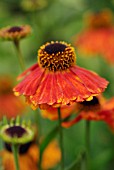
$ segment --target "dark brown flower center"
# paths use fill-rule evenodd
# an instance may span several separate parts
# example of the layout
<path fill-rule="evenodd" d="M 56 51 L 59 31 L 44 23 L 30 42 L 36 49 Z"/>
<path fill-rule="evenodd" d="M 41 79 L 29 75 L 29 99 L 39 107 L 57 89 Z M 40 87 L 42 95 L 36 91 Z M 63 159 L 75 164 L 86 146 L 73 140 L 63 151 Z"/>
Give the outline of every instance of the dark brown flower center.
<path fill-rule="evenodd" d="M 9 128 L 5 130 L 5 134 L 6 132 L 9 136 L 13 137 L 18 136 L 16 137 L 21 137 L 26 133 L 27 133 L 25 129 L 23 127 L 19 126 L 11 126 L 13 127 L 9 127 Z"/>
<path fill-rule="evenodd" d="M 92 100 L 88 101 L 78 102 L 81 104 L 85 106 L 92 106 L 99 105 L 99 101 L 98 98 L 94 96 Z"/>
<path fill-rule="evenodd" d="M 39 63 L 41 67 L 48 69 L 50 71 L 60 71 L 68 69 L 70 67 L 75 64 L 76 57 L 75 53 L 74 48 L 69 45 L 69 44 L 62 42 L 58 43 L 60 42 L 50 42 L 52 43 L 48 43 L 45 45 L 41 46 L 40 50 L 38 52 L 38 61 L 39 59 L 38 63 Z"/>
<path fill-rule="evenodd" d="M 46 46 L 44 50 L 49 54 L 57 54 L 59 52 L 64 52 L 64 51 L 66 47 L 66 45 L 59 43 L 53 43 L 55 44 L 50 44 Z"/>
<path fill-rule="evenodd" d="M 21 144 L 19 147 L 19 153 L 21 154 L 25 154 L 31 146 L 33 143 L 34 142 L 29 142 L 25 144 Z M 11 144 L 5 142 L 4 145 L 6 150 L 10 152 L 12 152 L 11 145 Z"/>
<path fill-rule="evenodd" d="M 8 31 L 9 33 L 13 33 L 22 31 L 22 28 L 18 26 L 13 26 L 15 27 L 11 27 Z"/>

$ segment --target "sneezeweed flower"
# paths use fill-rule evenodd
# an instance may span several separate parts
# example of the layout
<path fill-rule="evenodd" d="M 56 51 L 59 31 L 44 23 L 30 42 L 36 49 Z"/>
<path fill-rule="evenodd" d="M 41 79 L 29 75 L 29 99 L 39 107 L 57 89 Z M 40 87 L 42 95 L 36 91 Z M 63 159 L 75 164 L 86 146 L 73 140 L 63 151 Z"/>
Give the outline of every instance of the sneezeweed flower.
<path fill-rule="evenodd" d="M 108 100 L 105 99 L 101 96 L 94 96 L 92 100 L 91 101 L 87 101 L 76 103 L 77 107 L 76 105 L 76 111 L 80 111 L 80 112 L 77 116 L 76 114 L 76 118 L 73 120 L 67 121 L 69 122 L 64 122 L 62 123 L 63 127 L 69 128 L 68 127 L 72 126 L 82 120 L 95 121 L 103 121 L 107 123 L 110 127 L 114 129 L 114 120 L 113 116 L 114 112 L 114 98 L 112 98 Z"/>
<path fill-rule="evenodd" d="M 0 39 L 1 37 L 4 41 L 5 40 L 17 41 L 27 36 L 31 33 L 31 27 L 28 25 L 24 25 L 20 26 L 11 26 L 0 29 Z"/>
<path fill-rule="evenodd" d="M 20 26 L 16 26 L 8 27 L 0 29 L 0 38 L 2 38 L 4 40 L 9 40 L 13 42 L 16 49 L 18 55 L 18 59 L 22 70 L 24 71 L 25 70 L 25 66 L 23 56 L 20 49 L 20 40 L 24 38 L 30 34 L 31 32 L 31 27 L 28 25 L 24 25 Z"/>
<path fill-rule="evenodd" d="M 15 96 L 12 91 L 13 85 L 13 80 L 8 76 L 6 75 L 2 76 L 4 75 L 0 76 L 0 120 L 4 117 L 2 116 L 6 116 L 9 119 L 13 117 L 17 117 L 15 116 L 22 114 L 25 110 L 25 105 L 22 99 L 20 97 L 20 99 Z"/>
<path fill-rule="evenodd" d="M 54 42 L 52 40 L 52 42 L 42 45 L 38 51 L 38 65 L 37 63 L 28 69 L 24 72 L 18 77 L 19 79 L 23 78 L 22 82 L 21 82 L 13 89 L 15 93 L 15 95 L 20 96 L 18 95 L 23 95 L 26 97 L 26 101 L 35 109 L 39 107 L 42 109 L 46 109 L 50 107 L 58 107 L 62 106 L 69 105 L 75 102 L 82 102 L 85 100 L 87 101 L 91 99 L 95 96 L 104 91 L 104 90 L 107 86 L 108 82 L 103 78 L 102 78 L 95 73 L 87 70 L 76 65 L 75 66 L 76 60 L 76 56 L 74 48 L 71 45 L 61 41 L 59 43 L 58 41 Z"/>
<path fill-rule="evenodd" d="M 11 148 L 12 152 L 13 152 L 14 166 L 15 168 L 14 169 L 18 170 L 20 169 L 19 166 L 18 156 L 19 148 L 21 145 L 21 144 L 25 144 L 29 142 L 31 142 L 34 137 L 34 132 L 29 122 L 24 123 L 26 122 L 21 123 L 19 118 L 17 116 L 17 119 L 10 119 L 12 120 L 8 123 L 7 119 L 5 117 L 1 123 L 0 132 L 0 136 L 3 140 L 4 142 L 8 143 Z"/>
<path fill-rule="evenodd" d="M 92 13 L 91 13 L 86 17 L 86 21 L 87 27 L 74 38 L 74 43 L 78 50 L 81 55 L 90 56 L 94 56 L 99 55 L 106 59 L 109 63 L 114 63 L 114 59 L 113 55 L 114 51 L 113 49 L 114 39 L 114 28 L 112 20 L 112 14 L 110 10 L 106 9 L 103 10 L 98 12 Z"/>
<path fill-rule="evenodd" d="M 3 125 L 1 128 L 1 136 L 3 139 L 5 148 L 4 150 L 0 152 L 0 156 L 2 157 L 2 164 L 4 169 L 6 170 L 10 169 L 15 170 L 14 156 L 13 158 L 13 156 L 11 144 L 13 143 L 18 144 L 19 147 L 18 148 L 19 156 L 18 154 L 19 164 L 20 170 L 29 170 L 33 169 L 34 170 L 38 170 L 39 154 L 39 147 L 36 145 L 35 140 L 35 129 L 30 126 L 25 125 L 25 123 L 20 124 L 17 122 L 13 125 L 11 121 L 10 124 Z M 60 150 L 56 141 L 52 141 L 47 147 L 43 153 L 42 160 L 42 165 L 41 163 L 42 169 L 47 170 L 53 167 L 59 162 L 61 158 L 61 154 Z"/>
<path fill-rule="evenodd" d="M 47 118 L 51 120 L 57 120 L 58 118 L 58 112 L 57 108 L 50 107 L 49 109 L 45 110 L 41 110 L 41 115 L 44 117 L 42 118 Z M 73 114 L 75 110 L 76 105 L 74 104 L 76 103 L 73 104 L 69 106 L 64 106 L 60 108 L 61 114 L 61 118 L 63 119 L 67 118 Z"/>

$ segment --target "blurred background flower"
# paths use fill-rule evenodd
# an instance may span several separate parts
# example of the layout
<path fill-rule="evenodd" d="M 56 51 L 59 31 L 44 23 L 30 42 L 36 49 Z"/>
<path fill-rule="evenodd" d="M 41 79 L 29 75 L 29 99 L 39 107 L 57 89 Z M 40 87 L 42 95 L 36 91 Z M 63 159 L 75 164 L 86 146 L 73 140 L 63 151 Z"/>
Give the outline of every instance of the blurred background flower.
<path fill-rule="evenodd" d="M 58 110 L 59 109 L 50 107 L 49 109 L 45 110 L 41 110 L 41 115 L 45 118 L 47 118 L 51 120 L 58 120 Z M 64 106 L 60 108 L 61 114 L 61 118 L 64 119 L 68 117 L 74 113 L 75 111 L 76 104 L 75 103 L 69 106 Z"/>
<path fill-rule="evenodd" d="M 112 98 L 108 100 L 107 100 L 101 95 L 97 96 L 94 96 L 92 100 L 90 101 L 85 101 L 77 103 L 76 104 L 75 109 L 75 113 L 79 113 L 77 114 L 75 119 L 70 121 L 71 120 L 66 120 L 66 122 L 63 122 L 63 127 L 69 127 L 77 123 L 82 120 L 95 121 L 103 121 L 108 123 L 108 124 L 112 129 L 113 131 L 114 125 L 114 117 L 113 119 L 114 115 L 114 98 Z"/>
<path fill-rule="evenodd" d="M 8 27 L 0 29 L 0 38 L 2 38 L 4 40 L 9 40 L 16 41 L 27 36 L 31 33 L 31 29 L 30 26 L 26 25 L 24 26 L 16 26 Z"/>
<path fill-rule="evenodd" d="M 17 98 L 13 93 L 12 89 L 14 84 L 13 79 L 14 78 L 12 78 L 8 75 L 1 75 L 0 78 L 0 120 L 5 116 L 10 119 L 10 118 L 14 117 L 14 118 L 18 115 L 23 115 L 26 110 L 26 106 L 22 98 Z"/>
<path fill-rule="evenodd" d="M 108 9 L 104 9 L 100 11 L 97 11 L 86 14 L 85 20 L 86 26 L 83 30 L 83 31 L 78 34 L 74 39 L 74 43 L 77 48 L 79 52 L 79 54 L 83 55 L 87 57 L 91 56 L 95 56 L 99 55 L 105 59 L 111 64 L 113 64 L 114 62 L 114 58 L 113 56 L 114 50 L 113 46 L 114 42 L 114 34 L 113 17 L 113 13 Z"/>

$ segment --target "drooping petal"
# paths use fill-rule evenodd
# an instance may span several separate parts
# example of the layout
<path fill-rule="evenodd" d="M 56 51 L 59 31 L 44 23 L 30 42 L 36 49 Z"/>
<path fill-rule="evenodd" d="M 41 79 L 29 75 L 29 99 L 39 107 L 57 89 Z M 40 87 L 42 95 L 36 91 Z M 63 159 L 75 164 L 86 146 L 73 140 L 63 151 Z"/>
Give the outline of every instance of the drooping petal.
<path fill-rule="evenodd" d="M 47 118 L 51 120 L 57 120 L 58 118 L 58 108 L 56 108 L 50 107 L 50 108 L 45 110 L 41 110 L 41 115 L 45 118 Z M 74 113 L 75 111 L 76 104 L 74 102 L 74 104 L 67 106 L 60 107 L 61 114 L 61 118 L 64 119 L 68 117 Z"/>
<path fill-rule="evenodd" d="M 27 69 L 21 74 L 17 77 L 17 80 L 19 80 L 23 78 L 29 73 L 35 70 L 38 66 L 37 62 L 36 64 L 35 64 L 29 68 Z"/>
<path fill-rule="evenodd" d="M 63 127 L 68 128 L 72 126 L 82 120 L 83 120 L 82 116 L 80 115 L 78 116 L 74 119 L 70 121 L 63 122 L 62 125 Z"/>
<path fill-rule="evenodd" d="M 93 94 L 97 94 L 104 91 L 104 88 L 107 86 L 108 82 L 109 81 L 107 81 L 103 78 L 102 78 L 95 73 L 87 70 L 83 68 L 76 66 L 77 67 L 72 67 L 71 69 L 79 78 L 80 79 L 81 79 L 83 83 L 86 87 L 88 90 L 89 91 Z"/>
<path fill-rule="evenodd" d="M 25 79 L 21 80 L 23 81 L 12 90 L 20 92 L 18 93 L 20 94 L 29 95 L 33 95 L 36 91 L 38 87 L 38 84 L 39 86 L 41 80 L 43 76 L 43 72 L 40 67 L 39 68 L 37 64 L 37 68 L 35 65 L 35 68 L 30 74 L 25 77 Z"/>

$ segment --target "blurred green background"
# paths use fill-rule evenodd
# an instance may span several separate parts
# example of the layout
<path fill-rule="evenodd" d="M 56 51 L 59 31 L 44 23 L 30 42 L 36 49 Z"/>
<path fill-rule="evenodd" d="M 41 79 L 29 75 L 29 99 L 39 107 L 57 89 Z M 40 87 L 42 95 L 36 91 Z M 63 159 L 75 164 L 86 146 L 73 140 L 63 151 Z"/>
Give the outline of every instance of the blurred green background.
<path fill-rule="evenodd" d="M 108 8 L 114 11 L 114 0 L 38 0 L 38 4 L 34 6 L 34 3 L 31 7 L 31 0 L 0 0 L 0 28 L 8 26 L 13 26 L 29 24 L 32 28 L 32 34 L 26 38 L 21 41 L 21 48 L 26 64 L 26 68 L 37 62 L 37 51 L 42 44 L 48 41 L 54 40 L 58 40 L 65 41 L 72 44 L 72 40 L 75 35 L 84 29 L 85 24 L 83 19 L 83 15 L 88 11 L 96 10 L 100 10 L 104 8 Z M 91 152 L 92 170 L 114 170 L 114 134 L 110 130 L 105 123 L 101 122 L 91 122 Z M 64 131 L 65 163 L 66 166 L 75 160 L 78 154 L 83 147 L 85 142 L 85 130 L 85 122 L 83 121 L 69 129 L 65 129 Z M 107 79 L 110 83 L 104 94 L 108 99 L 114 95 L 114 65 L 109 65 L 101 58 L 99 56 L 94 58 L 85 58 L 77 53 L 77 64 L 82 67 L 95 71 L 101 76 Z M 0 74 L 10 74 L 16 80 L 17 75 L 21 73 L 20 67 L 18 63 L 17 56 L 15 49 L 12 42 L 4 41 L 0 40 Z M 48 120 L 41 118 L 38 114 L 38 117 L 43 125 L 42 130 L 42 134 L 46 135 L 57 122 L 52 122 Z M 34 112 L 30 110 L 29 116 L 34 120 Z"/>

